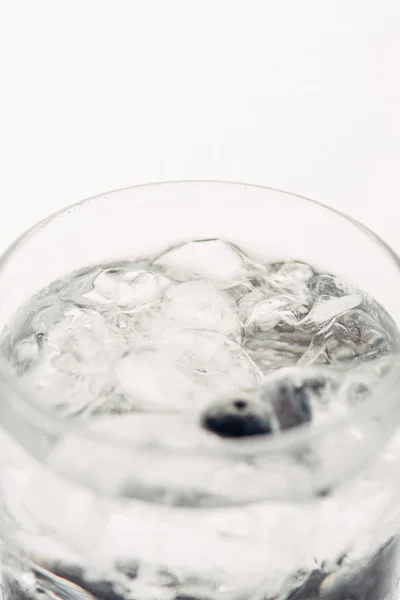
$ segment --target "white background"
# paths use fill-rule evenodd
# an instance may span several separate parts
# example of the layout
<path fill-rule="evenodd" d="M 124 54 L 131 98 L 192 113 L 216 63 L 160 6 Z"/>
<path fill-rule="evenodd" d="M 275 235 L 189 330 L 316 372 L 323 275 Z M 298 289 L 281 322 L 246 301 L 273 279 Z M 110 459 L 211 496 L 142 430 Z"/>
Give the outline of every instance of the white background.
<path fill-rule="evenodd" d="M 312 197 L 350 213 L 377 231 L 400 252 L 400 81 L 400 1 L 394 0 L 5 0 L 0 1 L 0 60 L 1 64 L 0 107 L 0 250 L 35 221 L 65 205 L 114 188 L 153 181 L 177 179 L 226 179 L 272 186 Z"/>

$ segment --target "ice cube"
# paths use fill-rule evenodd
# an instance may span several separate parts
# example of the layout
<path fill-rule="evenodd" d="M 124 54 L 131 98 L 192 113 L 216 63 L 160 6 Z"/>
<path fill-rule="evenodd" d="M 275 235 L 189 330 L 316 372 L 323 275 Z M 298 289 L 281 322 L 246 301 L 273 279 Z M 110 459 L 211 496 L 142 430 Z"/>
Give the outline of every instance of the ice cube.
<path fill-rule="evenodd" d="M 125 307 L 134 308 L 146 304 L 152 303 L 161 298 L 164 291 L 169 286 L 169 280 L 164 276 L 160 274 L 141 270 L 129 270 L 122 268 L 111 268 L 102 271 L 93 279 L 93 291 L 83 294 L 84 298 L 104 304 L 114 304 Z"/>
<path fill-rule="evenodd" d="M 249 283 L 245 282 L 236 281 L 234 282 L 230 282 L 229 285 L 220 291 L 222 297 L 228 302 L 231 307 L 235 307 L 246 295 L 250 293 L 254 290 L 253 286 Z"/>
<path fill-rule="evenodd" d="M 296 364 L 299 359 L 307 349 L 310 343 L 310 336 L 306 333 L 296 331 L 276 331 L 270 332 L 266 335 L 246 338 L 245 345 L 247 351 L 252 359 L 264 374 L 279 368 Z"/>
<path fill-rule="evenodd" d="M 357 359 L 362 360 L 370 360 L 391 350 L 391 339 L 388 333 L 371 317 L 360 309 L 354 309 L 343 313 L 321 331 L 315 334 L 308 349 L 297 364 L 306 365 L 319 361 L 337 363 L 347 363 Z M 337 300 L 348 298 L 346 296 Z"/>
<path fill-rule="evenodd" d="M 129 283 L 125 281 L 124 274 L 125 276 L 125 270 L 121 268 L 116 269 L 112 268 L 100 272 L 95 278 L 93 282 L 93 287 L 96 292 L 105 299 L 116 303 L 124 300 L 124 296 L 130 297 L 130 290 Z"/>
<path fill-rule="evenodd" d="M 266 297 L 259 289 L 254 289 L 246 294 L 238 301 L 237 308 L 237 313 L 243 324 L 247 321 L 256 305 L 266 299 Z"/>
<path fill-rule="evenodd" d="M 104 316 L 96 311 L 74 307 L 65 311 L 64 318 L 48 331 L 41 343 L 40 360 L 24 379 L 25 383 L 35 388 L 43 405 L 58 410 L 66 415 L 74 415 L 95 412 L 101 409 L 102 404 L 107 404 L 115 411 L 122 401 L 126 410 L 126 402 L 115 388 L 111 366 L 127 349 L 127 338 L 114 332 L 107 322 Z"/>
<path fill-rule="evenodd" d="M 213 284 L 203 280 L 195 280 L 197 281 L 186 282 L 178 284 L 168 289 L 165 296 L 166 300 L 162 308 L 168 318 L 174 320 L 183 327 L 203 329 L 219 332 L 229 336 L 235 337 L 240 333 L 241 325 L 239 319 L 224 298 L 220 296 Z"/>
<path fill-rule="evenodd" d="M 310 305 L 310 290 L 308 289 L 307 282 L 314 273 L 311 267 L 303 263 L 291 261 L 283 263 L 276 263 L 268 266 L 266 274 L 261 279 L 255 280 L 251 280 L 257 292 L 265 298 L 285 298 L 291 306 L 291 310 L 295 310 L 297 319 L 308 313 Z M 242 302 L 244 306 L 246 297 L 244 297 Z"/>
<path fill-rule="evenodd" d="M 275 295 L 284 295 L 289 294 L 297 299 L 299 304 L 304 304 L 308 302 L 310 292 L 307 283 L 314 274 L 313 269 L 307 264 L 294 261 L 288 261 L 283 263 L 275 263 L 265 266 L 263 277 L 259 277 L 251 280 L 251 283 L 268 297 Z"/>
<path fill-rule="evenodd" d="M 390 338 L 386 331 L 371 317 L 361 310 L 350 310 L 338 317 L 329 332 L 327 332 L 326 349 L 328 358 L 333 362 L 350 360 L 354 358 L 359 358 L 370 359 L 390 350 Z"/>
<path fill-rule="evenodd" d="M 168 275 L 177 280 L 182 281 L 199 277 L 219 281 L 224 281 L 234 279 L 244 273 L 244 266 L 243 259 L 233 246 L 226 242 L 216 239 L 204 240 L 193 241 L 171 249 L 156 259 L 155 265 L 162 267 Z"/>
<path fill-rule="evenodd" d="M 88 415 L 96 411 L 99 404 L 103 405 L 103 399 L 100 400 L 100 395 L 92 393 L 89 384 L 89 379 L 78 373 L 66 373 L 55 368 L 51 369 L 50 365 L 41 365 L 40 369 L 33 373 L 29 372 L 23 378 L 23 383 L 36 393 L 36 399 L 44 409 L 56 411 L 65 417 L 74 417 Z M 103 380 L 97 379 L 96 382 L 98 386 L 105 383 Z"/>
<path fill-rule="evenodd" d="M 308 367 L 308 366 L 320 364 L 326 364 L 328 360 L 326 352 L 326 337 L 325 333 L 316 333 L 312 338 L 307 348 L 297 362 L 298 366 Z"/>
<path fill-rule="evenodd" d="M 166 341 L 166 347 L 178 365 L 192 378 L 196 381 L 197 385 L 205 387 L 209 401 L 218 396 L 255 390 L 263 375 L 243 348 L 233 340 L 219 333 L 188 329 L 176 333 L 175 337 Z"/>
<path fill-rule="evenodd" d="M 199 391 L 191 379 L 174 364 L 173 357 L 169 352 L 164 349 L 159 350 L 142 348 L 132 351 L 121 359 L 115 366 L 116 375 L 120 385 L 124 392 L 131 397 L 138 409 L 145 410 L 172 411 L 190 409 L 198 399 Z"/>
<path fill-rule="evenodd" d="M 145 326 L 147 342 L 157 350 L 163 350 L 169 358 L 180 369 L 199 387 L 203 389 L 204 395 L 208 401 L 224 393 L 233 393 L 254 390 L 257 386 L 262 377 L 261 372 L 241 346 L 230 338 L 220 333 L 198 329 L 182 328 L 176 323 L 159 315 L 149 320 Z"/>
<path fill-rule="evenodd" d="M 317 298 L 321 296 L 336 297 L 340 297 L 355 292 L 349 285 L 340 280 L 336 276 L 325 274 L 317 275 L 309 281 L 309 288 Z"/>
<path fill-rule="evenodd" d="M 358 306 L 362 303 L 362 297 L 359 293 L 354 293 L 339 297 L 335 297 L 323 296 L 319 297 L 307 315 L 297 323 L 297 327 L 303 331 L 312 333 L 317 331 L 323 324 L 327 323 L 342 313 Z"/>
<path fill-rule="evenodd" d="M 260 334 L 267 333 L 275 329 L 276 326 L 279 325 L 293 328 L 297 320 L 293 310 L 292 302 L 289 298 L 281 296 L 274 296 L 276 297 L 267 298 L 259 302 L 254 306 L 252 311 L 245 323 L 246 334 L 253 336 Z"/>
<path fill-rule="evenodd" d="M 128 413 L 135 409 L 134 403 L 119 388 L 111 372 L 100 369 L 96 374 L 94 366 L 87 370 L 92 372 L 83 372 L 79 370 L 79 365 L 74 366 L 67 354 L 60 354 L 46 364 L 42 364 L 33 373 L 29 372 L 23 382 L 36 391 L 37 399 L 44 408 L 51 410 L 55 410 L 66 417 L 85 417 L 103 414 L 119 414 Z"/>
<path fill-rule="evenodd" d="M 279 287 L 281 289 L 287 289 L 289 292 L 293 287 L 293 285 L 306 283 L 314 276 L 314 271 L 310 265 L 296 261 L 287 261 L 279 265 L 279 266 L 273 275 L 269 277 L 269 281 L 275 286 Z"/>
<path fill-rule="evenodd" d="M 130 294 L 125 302 L 125 305 L 136 308 L 140 306 L 152 304 L 161 298 L 164 292 L 170 284 L 170 280 L 159 273 L 155 273 L 147 271 L 141 271 L 137 272 L 129 271 L 125 275 L 125 281 L 129 284 L 130 290 Z M 122 300 L 118 302 L 122 305 Z"/>
<path fill-rule="evenodd" d="M 66 318 L 49 332 L 47 340 L 48 344 L 59 349 L 60 353 L 67 355 L 73 366 L 79 364 L 79 371 L 84 372 L 92 372 L 92 368 L 96 373 L 100 369 L 105 369 L 117 356 L 126 350 L 126 342 L 123 337 L 114 333 L 109 326 L 105 317 L 95 310 L 76 308 L 66 312 Z"/>

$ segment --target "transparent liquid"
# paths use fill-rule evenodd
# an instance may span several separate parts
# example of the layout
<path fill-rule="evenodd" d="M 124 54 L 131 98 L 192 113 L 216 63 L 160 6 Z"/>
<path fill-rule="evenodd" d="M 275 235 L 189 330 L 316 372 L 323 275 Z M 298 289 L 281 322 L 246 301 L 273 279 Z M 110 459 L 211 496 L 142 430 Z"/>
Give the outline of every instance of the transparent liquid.
<path fill-rule="evenodd" d="M 24 306 L 3 336 L 2 349 L 17 375 L 42 407 L 83 423 L 93 430 L 131 440 L 140 446 L 172 449 L 220 448 L 234 436 L 224 420 L 222 430 L 204 427 L 204 415 L 217 404 L 240 398 L 265 410 L 271 427 L 265 435 L 279 436 L 286 429 L 304 425 L 312 430 L 345 415 L 363 402 L 392 367 L 399 348 L 400 334 L 384 308 L 356 287 L 329 273 L 315 272 L 310 265 L 294 261 L 260 264 L 220 239 L 187 243 L 148 260 L 96 266 L 53 283 Z M 76 557 L 65 559 L 57 548 L 50 561 L 34 546 L 22 552 L 32 562 L 24 574 L 9 575 L 21 568 L 10 559 L 6 591 L 10 597 L 87 597 L 80 589 L 101 599 L 198 600 L 226 598 L 307 600 L 316 597 L 335 600 L 339 591 L 320 591 L 324 580 L 339 565 L 314 568 L 308 542 L 315 506 L 248 505 L 248 499 L 261 500 L 266 485 L 255 461 L 230 468 L 230 462 L 221 461 L 219 474 L 224 473 L 224 495 L 220 494 L 220 478 L 213 476 L 215 465 L 204 461 L 199 472 L 188 473 L 184 486 L 175 464 L 170 470 L 154 469 L 154 463 L 142 462 L 140 483 L 127 496 L 140 499 L 131 536 L 138 536 L 140 522 L 155 521 L 151 536 L 146 528 L 142 530 L 148 544 L 123 543 L 123 556 L 110 542 L 119 535 L 107 519 L 109 546 L 104 552 L 106 533 L 101 529 L 102 560 L 107 555 L 108 565 L 97 564 L 98 571 L 83 566 Z M 156 538 L 176 536 L 174 556 L 156 549 Z M 58 464 L 75 460 L 68 445 L 56 457 Z M 43 490 L 29 488 L 30 498 L 46 507 Z M 192 536 L 199 551 L 189 558 L 184 554 Z M 319 556 L 320 560 L 338 558 L 333 541 L 328 556 Z M 276 540 L 280 540 L 284 551 L 272 556 Z M 146 512 L 146 502 L 152 505 L 151 514 Z M 291 597 L 292 590 L 299 588 L 298 595 Z"/>

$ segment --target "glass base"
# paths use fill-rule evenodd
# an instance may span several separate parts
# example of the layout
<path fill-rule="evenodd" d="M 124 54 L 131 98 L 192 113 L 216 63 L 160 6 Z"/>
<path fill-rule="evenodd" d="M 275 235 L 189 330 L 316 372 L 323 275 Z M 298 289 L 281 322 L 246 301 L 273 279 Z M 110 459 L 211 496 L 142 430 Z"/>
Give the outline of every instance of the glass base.
<path fill-rule="evenodd" d="M 138 582 L 140 575 L 137 565 L 126 565 L 125 582 L 102 579 L 86 579 L 80 567 L 60 567 L 56 574 L 32 564 L 19 569 L 17 574 L 16 569 L 7 568 L 3 574 L 3 600 L 243 600 L 388 600 L 394 598 L 395 591 L 400 584 L 399 571 L 399 562 L 400 536 L 395 536 L 390 539 L 373 555 L 361 561 L 350 561 L 345 556 L 335 568 L 324 565 L 308 572 L 298 572 L 279 595 L 269 595 L 268 590 L 249 592 L 226 590 L 204 591 L 194 584 L 183 588 L 170 576 L 169 581 L 165 573 L 165 580 L 159 586 L 143 587 L 143 593 L 129 589 L 129 582 Z"/>

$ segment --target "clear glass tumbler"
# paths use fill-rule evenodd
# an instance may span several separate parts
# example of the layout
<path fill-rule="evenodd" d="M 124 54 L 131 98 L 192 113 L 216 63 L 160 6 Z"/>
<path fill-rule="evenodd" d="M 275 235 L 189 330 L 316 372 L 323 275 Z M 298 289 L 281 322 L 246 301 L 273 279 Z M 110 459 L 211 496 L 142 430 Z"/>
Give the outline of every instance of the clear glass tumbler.
<path fill-rule="evenodd" d="M 143 446 L 138 439 L 112 431 L 98 431 L 85 421 L 64 419 L 41 406 L 34 393 L 21 384 L 3 355 L 0 366 L 1 467 L 0 472 L 3 589 L 6 600 L 46 598 L 120 600 L 316 600 L 382 600 L 395 597 L 397 577 L 397 530 L 399 523 L 400 443 L 396 431 L 400 422 L 400 370 L 395 366 L 367 400 L 342 417 L 317 429 L 297 428 L 272 437 L 229 443 L 214 449 L 171 443 L 171 447 Z M 240 184 L 213 182 L 183 182 L 148 185 L 119 190 L 78 203 L 44 220 L 20 238 L 3 256 L 0 263 L 0 332 L 4 329 L 20 307 L 37 292 L 61 276 L 92 265 L 156 255 L 167 248 L 189 240 L 224 239 L 260 261 L 295 259 L 347 278 L 382 304 L 400 329 L 399 259 L 379 238 L 357 222 L 318 203 L 275 190 Z"/>

